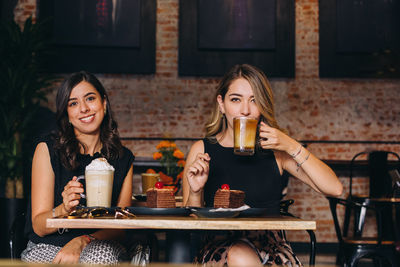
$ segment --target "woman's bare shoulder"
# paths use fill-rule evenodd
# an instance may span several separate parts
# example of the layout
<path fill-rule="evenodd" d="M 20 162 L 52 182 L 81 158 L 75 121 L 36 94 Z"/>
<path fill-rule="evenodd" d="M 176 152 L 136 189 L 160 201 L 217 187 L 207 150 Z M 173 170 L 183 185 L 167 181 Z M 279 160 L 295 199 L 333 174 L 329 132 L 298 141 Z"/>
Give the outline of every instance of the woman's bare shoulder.
<path fill-rule="evenodd" d="M 46 142 L 41 142 L 39 143 L 38 143 L 35 150 L 35 154 L 49 154 L 49 150 Z"/>
<path fill-rule="evenodd" d="M 191 150 L 196 150 L 196 151 L 200 149 L 204 151 L 204 144 L 203 140 L 199 140 L 197 141 L 192 145 Z"/>
<path fill-rule="evenodd" d="M 204 153 L 204 145 L 203 140 L 198 140 L 192 145 L 188 154 L 188 159 L 192 158 L 194 159 L 198 153 Z"/>

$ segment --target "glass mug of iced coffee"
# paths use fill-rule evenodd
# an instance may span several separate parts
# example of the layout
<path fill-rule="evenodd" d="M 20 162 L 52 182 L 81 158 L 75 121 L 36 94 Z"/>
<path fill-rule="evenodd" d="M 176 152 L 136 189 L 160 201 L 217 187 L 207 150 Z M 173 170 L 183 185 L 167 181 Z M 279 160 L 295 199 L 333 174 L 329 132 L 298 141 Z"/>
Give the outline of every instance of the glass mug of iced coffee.
<path fill-rule="evenodd" d="M 81 179 L 85 179 L 85 188 L 86 194 L 81 194 L 82 198 L 86 198 L 86 206 L 91 207 L 99 206 L 104 207 L 111 207 L 111 201 L 113 184 L 114 172 L 114 168 L 109 164 L 105 158 L 98 158 L 93 160 L 90 164 L 86 166 L 85 172 L 85 176 L 78 177 L 77 182 Z"/>
<path fill-rule="evenodd" d="M 256 135 L 258 123 L 257 119 L 250 117 L 236 117 L 233 119 L 234 139 L 234 153 L 240 155 L 253 155 L 254 153 Z"/>

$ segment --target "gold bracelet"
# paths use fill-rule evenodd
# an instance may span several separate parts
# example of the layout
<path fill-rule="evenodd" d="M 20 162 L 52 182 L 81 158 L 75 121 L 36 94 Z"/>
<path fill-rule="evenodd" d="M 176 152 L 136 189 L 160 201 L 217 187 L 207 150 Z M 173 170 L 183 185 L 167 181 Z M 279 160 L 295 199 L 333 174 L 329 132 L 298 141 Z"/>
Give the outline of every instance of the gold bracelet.
<path fill-rule="evenodd" d="M 297 167 L 296 171 L 297 173 L 299 169 L 303 164 L 304 163 L 307 161 L 311 153 L 310 151 L 307 156 L 305 158 L 301 163 L 297 163 Z"/>

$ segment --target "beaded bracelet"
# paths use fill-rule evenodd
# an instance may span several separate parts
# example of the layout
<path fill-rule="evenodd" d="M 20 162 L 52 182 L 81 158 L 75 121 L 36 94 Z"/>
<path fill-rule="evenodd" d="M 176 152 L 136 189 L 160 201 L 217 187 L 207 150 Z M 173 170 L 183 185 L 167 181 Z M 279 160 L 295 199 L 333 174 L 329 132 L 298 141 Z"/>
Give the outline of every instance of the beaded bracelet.
<path fill-rule="evenodd" d="M 310 151 L 305 158 L 301 163 L 297 163 L 297 167 L 296 171 L 297 173 L 299 169 L 302 165 L 304 163 L 307 161 L 311 153 Z"/>
<path fill-rule="evenodd" d="M 302 149 L 302 145 L 300 145 L 300 147 L 297 153 L 296 153 L 292 155 L 291 155 L 294 160 L 300 153 Z"/>
<path fill-rule="evenodd" d="M 88 234 L 83 236 L 86 237 L 88 239 L 88 243 L 92 242 L 92 241 L 97 239 L 92 235 L 92 234 Z"/>

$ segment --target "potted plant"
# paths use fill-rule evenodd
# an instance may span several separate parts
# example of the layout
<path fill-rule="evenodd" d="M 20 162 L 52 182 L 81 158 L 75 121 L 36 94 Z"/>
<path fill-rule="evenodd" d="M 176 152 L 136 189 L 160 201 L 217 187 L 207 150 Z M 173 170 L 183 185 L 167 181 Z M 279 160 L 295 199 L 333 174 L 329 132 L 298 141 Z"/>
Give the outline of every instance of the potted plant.
<path fill-rule="evenodd" d="M 165 172 L 159 171 L 161 181 L 163 182 L 165 187 L 174 189 L 174 193 L 178 193 L 181 185 L 181 180 L 183 176 L 183 171 L 185 164 L 185 158 L 184 154 L 177 146 L 174 141 L 168 140 L 163 140 L 156 146 L 157 152 L 153 153 L 153 159 L 159 161 Z M 150 173 L 155 173 L 154 169 L 149 169 L 145 172 Z"/>
<path fill-rule="evenodd" d="M 22 29 L 13 21 L 3 22 L 0 26 L 0 129 L 0 182 L 4 189 L 4 198 L 0 198 L 0 208 L 7 213 L 3 216 L 12 222 L 16 213 L 24 211 L 26 207 L 24 199 L 23 184 L 23 178 L 24 168 L 30 166 L 30 159 L 32 152 L 24 149 L 25 141 L 29 136 L 35 115 L 40 106 L 40 101 L 46 101 L 47 89 L 54 80 L 53 76 L 45 73 L 45 56 L 49 51 L 46 39 L 46 33 L 44 23 L 33 23 L 31 18 L 27 18 Z M 10 225 L 5 225 L 0 231 L 8 231 Z"/>

